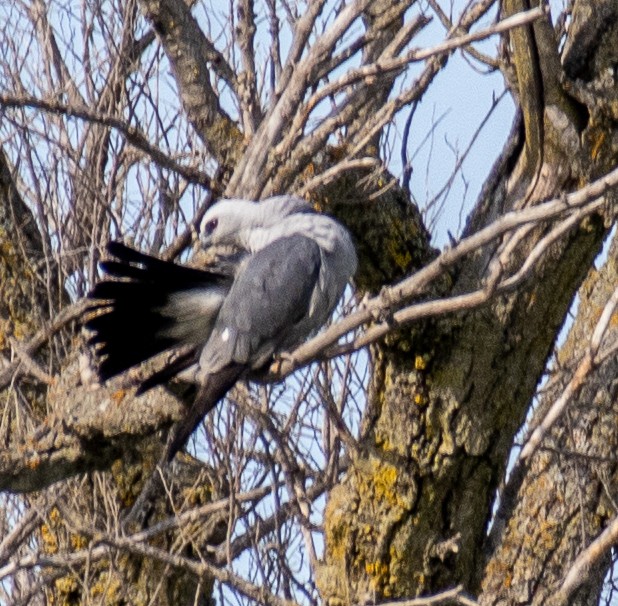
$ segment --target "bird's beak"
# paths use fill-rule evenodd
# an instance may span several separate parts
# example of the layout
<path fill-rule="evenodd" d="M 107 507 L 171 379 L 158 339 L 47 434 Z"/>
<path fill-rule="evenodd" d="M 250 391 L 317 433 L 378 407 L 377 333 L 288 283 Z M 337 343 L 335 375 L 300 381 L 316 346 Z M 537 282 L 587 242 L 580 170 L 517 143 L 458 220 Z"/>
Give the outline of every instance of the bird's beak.
<path fill-rule="evenodd" d="M 212 246 L 212 236 L 205 234 L 201 234 L 199 237 L 200 245 L 202 249 L 206 250 Z"/>

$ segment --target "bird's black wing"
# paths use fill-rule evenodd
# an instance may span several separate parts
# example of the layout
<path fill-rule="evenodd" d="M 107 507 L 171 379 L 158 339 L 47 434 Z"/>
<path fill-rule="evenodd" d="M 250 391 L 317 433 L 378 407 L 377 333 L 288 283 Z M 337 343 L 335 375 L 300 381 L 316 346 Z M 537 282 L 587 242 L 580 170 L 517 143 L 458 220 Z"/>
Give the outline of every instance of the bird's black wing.
<path fill-rule="evenodd" d="M 207 271 L 185 267 L 144 254 L 118 242 L 110 242 L 107 248 L 109 254 L 116 259 L 104 261 L 100 266 L 105 273 L 117 279 L 100 281 L 89 294 L 89 298 L 96 301 L 84 326 L 94 332 L 88 343 L 95 345 L 95 351 L 100 359 L 99 374 L 102 381 L 112 377 L 171 347 L 188 343 L 199 344 L 206 342 L 222 302 L 233 280 L 231 271 Z"/>

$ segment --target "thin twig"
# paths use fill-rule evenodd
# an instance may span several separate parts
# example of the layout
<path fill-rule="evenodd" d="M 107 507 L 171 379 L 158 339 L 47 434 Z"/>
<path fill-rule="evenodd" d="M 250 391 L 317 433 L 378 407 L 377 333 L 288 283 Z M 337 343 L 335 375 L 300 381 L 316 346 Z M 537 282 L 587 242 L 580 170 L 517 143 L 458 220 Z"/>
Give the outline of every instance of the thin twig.
<path fill-rule="evenodd" d="M 479 606 L 477 601 L 465 595 L 463 586 L 459 585 L 451 589 L 435 594 L 431 596 L 380 603 L 379 606 L 438 606 L 442 604 L 452 604 L 453 602 L 465 606 Z"/>
<path fill-rule="evenodd" d="M 563 215 L 568 215 L 580 209 L 585 210 L 584 214 L 590 214 L 601 209 L 605 203 L 602 197 L 618 185 L 618 168 L 605 176 L 574 192 L 534 206 L 509 212 L 478 232 L 460 241 L 457 245 L 442 252 L 440 256 L 419 271 L 395 285 L 386 288 L 377 296 L 365 301 L 361 309 L 347 316 L 301 346 L 270 369 L 273 377 L 282 377 L 320 357 L 331 357 L 356 350 L 379 339 L 392 329 L 392 325 L 387 322 L 378 323 L 353 342 L 340 347 L 333 347 L 340 338 L 404 302 L 425 292 L 429 284 L 443 274 L 445 268 L 450 267 L 466 255 L 492 242 L 506 233 L 524 225 L 554 219 Z M 446 302 L 433 301 L 416 305 L 395 314 L 394 319 L 399 325 L 427 316 L 431 309 L 421 306 L 438 306 L 444 313 L 461 309 L 462 299 L 454 297 Z M 476 305 L 486 302 L 481 290 L 460 297 L 469 297 L 465 304 Z"/>
<path fill-rule="evenodd" d="M 540 448 L 545 437 L 556 422 L 563 414 L 568 405 L 580 391 L 592 373 L 606 357 L 605 352 L 599 350 L 611 318 L 618 304 L 618 288 L 616 288 L 606 305 L 597 323 L 589 344 L 588 348 L 569 382 L 547 412 L 540 423 L 526 440 L 522 449 L 509 474 L 509 479 L 502 492 L 500 502 L 488 540 L 490 548 L 498 543 L 506 522 L 510 517 L 516 503 L 518 493 L 525 479 L 531 457 Z"/>
<path fill-rule="evenodd" d="M 112 115 L 102 114 L 87 107 L 67 104 L 51 100 L 44 100 L 25 95 L 16 96 L 5 94 L 0 94 L 0 105 L 9 108 L 17 107 L 22 108 L 31 108 L 65 116 L 69 118 L 77 118 L 112 128 L 122 134 L 128 143 L 146 154 L 161 167 L 174 171 L 185 178 L 188 182 L 198 184 L 209 189 L 212 184 L 211 177 L 205 173 L 195 168 L 180 165 L 161 149 L 150 143 L 147 137 L 137 128 L 128 124 L 124 120 Z"/>
<path fill-rule="evenodd" d="M 24 345 L 20 348 L 23 355 L 31 357 L 35 352 L 55 334 L 71 322 L 81 317 L 84 313 L 92 304 L 88 299 L 83 299 L 61 310 L 50 324 L 40 330 Z M 15 373 L 19 371 L 21 360 L 17 360 L 0 370 L 0 389 L 6 387 L 11 381 Z"/>
<path fill-rule="evenodd" d="M 535 429 L 525 444 L 520 454 L 520 461 L 516 464 L 523 464 L 532 456 L 539 446 L 547 433 L 564 411 L 567 405 L 580 390 L 591 373 L 598 365 L 597 357 L 603 336 L 606 332 L 609 322 L 618 304 L 618 286 L 607 303 L 596 325 L 591 338 L 589 347 L 568 384 L 560 396 L 554 403 L 541 422 Z"/>
<path fill-rule="evenodd" d="M 551 606 L 570 603 L 570 598 L 575 591 L 589 579 L 591 571 L 595 569 L 608 552 L 618 543 L 618 516 L 616 516 L 598 537 L 580 553 L 569 569 L 563 580 L 562 584 L 559 590 L 550 601 Z"/>

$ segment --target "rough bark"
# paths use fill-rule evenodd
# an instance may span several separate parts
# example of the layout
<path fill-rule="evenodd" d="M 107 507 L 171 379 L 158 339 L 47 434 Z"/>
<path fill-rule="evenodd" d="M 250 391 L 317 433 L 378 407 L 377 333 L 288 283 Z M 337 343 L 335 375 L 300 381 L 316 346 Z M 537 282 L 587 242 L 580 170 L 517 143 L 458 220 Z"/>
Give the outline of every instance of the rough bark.
<path fill-rule="evenodd" d="M 44 271 L 46 255 L 43 242 L 32 213 L 19 194 L 14 181 L 14 171 L 4 153 L 0 151 L 0 347 L 3 368 L 10 367 L 9 361 L 16 351 L 23 352 L 21 364 L 13 367 L 10 378 L 10 388 L 2 391 L 0 395 L 4 419 L 2 440 L 3 446 L 0 455 L 2 461 L 25 454 L 15 448 L 20 439 L 43 421 L 47 412 L 46 383 L 59 368 L 60 342 L 47 344 L 44 348 L 28 354 L 24 345 L 35 332 L 47 323 L 64 297 L 64 293 L 56 291 L 57 279 L 57 268 L 51 268 L 50 274 L 46 276 Z M 36 466 L 36 461 L 30 460 L 30 466 Z"/>
<path fill-rule="evenodd" d="M 27 441 L 14 448 L 0 452 L 0 489 L 15 492 L 29 492 L 41 490 L 60 480 L 79 474 L 110 468 L 125 453 L 132 459 L 144 448 L 145 440 L 158 430 L 169 426 L 182 418 L 183 408 L 179 400 L 162 390 L 154 390 L 142 398 L 132 398 L 133 390 L 113 382 L 104 388 L 82 385 L 79 360 L 64 366 L 61 378 L 52 388 L 48 397 L 48 408 L 52 411 Z"/>
<path fill-rule="evenodd" d="M 374 372 L 369 398 L 368 432 L 364 453 L 358 456 L 342 483 L 330 493 L 326 519 L 327 561 L 320 575 L 322 595 L 332 603 L 357 603 L 367 599 L 399 597 L 430 593 L 461 583 L 472 593 L 478 593 L 483 573 L 483 541 L 490 518 L 494 493 L 502 477 L 513 439 L 525 416 L 565 315 L 606 234 L 603 218 L 597 217 L 574 229 L 561 241 L 553 245 L 527 287 L 464 316 L 427 324 L 405 338 L 374 350 Z M 590 116 L 600 114 L 572 99 L 560 81 L 561 71 L 554 34 L 548 19 L 510 34 L 522 116 L 516 123 L 513 138 L 495 168 L 468 223 L 467 234 L 484 227 L 494 216 L 555 196 L 610 170 L 616 159 L 605 143 L 607 120 L 601 125 Z M 502 250 L 499 244 L 463 262 L 457 269 L 451 292 L 467 292 L 488 277 Z M 547 230 L 535 229 L 509 253 L 508 263 L 518 267 Z M 536 568 L 539 586 L 553 587 L 552 570 Z M 503 6 L 508 14 L 527 7 L 514 1 Z"/>
<path fill-rule="evenodd" d="M 68 302 L 61 278 L 90 263 L 92 276 L 99 256 L 93 253 L 93 243 L 107 241 L 112 215 L 107 205 L 100 203 L 115 184 L 106 182 L 112 128 L 95 120 L 85 128 L 82 142 L 83 164 L 74 167 L 70 220 L 62 241 L 66 249 L 80 253 L 68 256 L 63 267 L 57 267 L 51 259 L 50 234 L 41 235 L 33 215 L 16 190 L 12 169 L 2 152 L 0 159 L 0 229 L 2 257 L 0 264 L 0 329 L 2 402 L 5 449 L 0 450 L 0 486 L 3 491 L 37 494 L 57 482 L 81 474 L 90 474 L 86 480 L 69 480 L 60 490 L 52 486 L 46 507 L 32 503 L 40 518 L 35 535 L 47 557 L 75 551 L 74 567 L 70 573 L 43 572 L 48 601 L 65 605 L 102 599 L 107 603 L 208 603 L 213 578 L 191 574 L 139 555 L 113 553 L 91 563 L 88 551 L 93 544 L 92 529 L 104 527 L 119 509 L 130 507 L 153 471 L 163 445 L 158 433 L 183 417 L 183 403 L 169 393 L 157 391 L 136 401 L 132 396 L 131 382 L 112 383 L 105 389 L 92 389 L 90 364 L 78 352 L 84 348 L 83 340 L 73 340 L 71 355 L 66 344 L 85 306 L 79 303 L 56 315 Z M 151 32 L 135 41 L 136 5 L 130 1 L 123 6 L 123 34 L 117 54 L 91 107 L 94 114 L 107 118 L 121 115 L 127 103 L 126 84 L 143 51 L 154 40 Z M 224 495 L 224 488 L 216 477 L 206 478 L 204 465 L 180 462 L 169 482 L 169 495 L 159 499 L 150 514 L 152 520 L 170 516 L 176 505 L 190 498 L 197 506 Z M 184 531 L 194 544 L 221 542 L 221 518 L 215 515 L 199 530 Z M 54 56 L 60 88 L 69 90 L 69 101 L 79 108 L 86 105 L 59 56 Z M 184 554 L 192 554 L 192 545 L 178 545 L 178 530 L 160 536 L 160 545 Z M 49 25 L 45 36 L 50 47 L 57 51 Z M 112 470 L 108 476 L 96 476 L 95 470 Z M 44 6 L 39 18 L 46 19 Z"/>
<path fill-rule="evenodd" d="M 211 83 L 211 68 L 233 88 L 238 86 L 236 75 L 225 59 L 206 37 L 191 14 L 189 4 L 175 0 L 140 0 L 140 5 L 144 14 L 151 23 L 174 70 L 180 95 L 188 117 L 205 146 L 222 167 L 222 176 L 229 172 L 237 160 L 242 146 L 242 133 L 234 122 L 220 106 L 218 96 Z"/>
<path fill-rule="evenodd" d="M 577 557 L 616 515 L 616 470 L 615 454 L 618 447 L 615 425 L 618 388 L 618 358 L 614 352 L 588 377 L 578 396 L 569 403 L 567 411 L 553 427 L 526 468 L 527 474 L 514 495 L 514 507 L 485 571 L 481 600 L 482 604 L 509 604 L 513 603 L 591 605 L 599 604 L 603 580 L 611 559 L 609 552 L 582 578 L 583 584 L 575 593 L 555 599 L 567 573 Z M 618 239 L 614 238 L 606 263 L 600 270 L 591 272 L 580 289 L 579 313 L 566 341 L 558 353 L 540 403 L 530 424 L 532 429 L 542 421 L 548 409 L 561 394 L 590 345 L 590 339 L 600 314 L 618 283 Z M 607 334 L 607 343 L 616 338 L 616 323 L 612 322 L 613 327 Z"/>
<path fill-rule="evenodd" d="M 501 539 L 491 547 L 483 582 L 481 604 L 598 604 L 610 558 L 608 552 L 585 573 L 580 573 L 582 585 L 564 593 L 564 580 L 578 554 L 592 542 L 615 516 L 615 434 L 617 357 L 615 353 L 589 374 L 576 396 L 542 443 L 538 451 L 523 469 L 525 474 L 513 474 L 506 486 L 503 500 L 511 505 L 510 514 L 495 534 Z M 616 83 L 608 80 L 608 67 L 615 64 L 617 56 L 615 41 L 618 13 L 615 3 L 578 1 L 574 3 L 572 23 L 562 57 L 567 89 L 585 104 L 590 114 L 587 128 L 582 131 L 582 139 L 587 147 L 585 169 L 588 174 L 598 174 L 617 161 L 615 118 Z M 538 425 L 573 376 L 578 365 L 587 353 L 594 328 L 617 283 L 618 242 L 615 237 L 602 270 L 591 269 L 579 292 L 578 316 L 565 343 L 558 352 L 539 406 L 530 424 L 531 429 Z M 615 320 L 607 339 L 615 338 Z M 614 194 L 608 203 L 617 203 Z"/>
<path fill-rule="evenodd" d="M 59 301 L 59 293 L 53 291 L 56 281 L 51 276 L 40 278 L 39 269 L 45 258 L 42 240 L 33 215 L 19 194 L 13 180 L 13 169 L 0 149 L 0 358 L 3 367 L 8 366 L 15 346 L 19 347 L 54 313 Z M 3 445 L 7 447 L 15 435 L 23 434 L 13 424 L 25 423 L 26 427 L 43 419 L 45 388 L 36 380 L 32 381 L 28 371 L 28 360 L 35 373 L 38 369 L 43 374 L 52 372 L 56 366 L 48 348 L 16 367 L 11 379 L 16 382 L 14 391 L 1 393 L 3 407 L 9 423 L 4 424 Z M 21 391 L 29 405 L 30 411 L 23 410 L 18 395 Z"/>

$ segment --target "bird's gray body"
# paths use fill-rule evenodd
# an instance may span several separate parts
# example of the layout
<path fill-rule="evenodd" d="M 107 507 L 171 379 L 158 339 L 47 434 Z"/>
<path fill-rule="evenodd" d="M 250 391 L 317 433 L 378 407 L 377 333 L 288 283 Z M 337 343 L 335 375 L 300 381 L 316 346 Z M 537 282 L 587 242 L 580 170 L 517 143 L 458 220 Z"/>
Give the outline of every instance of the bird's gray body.
<path fill-rule="evenodd" d="M 232 246 L 241 252 L 232 275 L 204 272 L 203 278 L 197 270 L 178 269 L 187 272 L 187 282 L 175 278 L 174 267 L 120 245 L 110 251 L 124 262 L 108 262 L 103 268 L 116 277 L 127 278 L 129 282 L 102 282 L 93 291 L 91 298 L 107 300 L 99 306 L 107 311 L 86 323 L 96 334 L 90 341 L 99 345 L 99 351 L 111 370 L 101 376 L 110 376 L 170 346 L 192 345 L 195 353 L 189 365 L 158 376 L 144 385 L 149 387 L 174 374 L 198 384 L 198 393 L 191 411 L 177 429 L 170 451 L 170 457 L 182 446 L 199 421 L 244 373 L 261 368 L 275 355 L 294 348 L 323 325 L 331 314 L 356 269 L 357 261 L 355 250 L 348 231 L 332 218 L 315 212 L 306 201 L 292 196 L 278 196 L 259 203 L 236 199 L 219 201 L 208 210 L 203 219 L 200 231 L 201 245 L 206 248 L 219 245 Z M 154 320 L 143 324 L 146 331 L 150 326 L 157 334 L 142 336 L 148 344 L 137 354 L 127 357 L 122 350 L 120 336 L 112 332 L 118 320 L 131 325 L 131 314 L 138 315 L 140 286 L 144 282 L 148 293 L 155 291 L 160 295 L 148 311 Z M 168 278 L 157 292 L 157 274 L 160 270 Z M 134 299 L 127 303 L 122 284 Z"/>
<path fill-rule="evenodd" d="M 282 196 L 259 203 L 234 200 L 223 201 L 208 211 L 201 224 L 205 226 L 216 217 L 224 235 L 217 237 L 216 233 L 201 237 L 205 246 L 222 243 L 238 246 L 248 253 L 238 270 L 234 282 L 221 307 L 212 333 L 201 354 L 195 380 L 202 383 L 208 374 L 216 372 L 231 361 L 256 369 L 262 366 L 275 354 L 295 347 L 324 324 L 332 312 L 356 268 L 356 255 L 349 233 L 332 218 L 318 214 L 302 199 Z M 227 222 L 236 223 L 236 229 L 227 232 Z"/>

